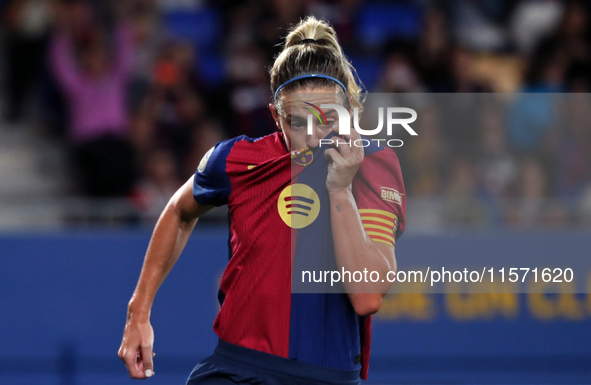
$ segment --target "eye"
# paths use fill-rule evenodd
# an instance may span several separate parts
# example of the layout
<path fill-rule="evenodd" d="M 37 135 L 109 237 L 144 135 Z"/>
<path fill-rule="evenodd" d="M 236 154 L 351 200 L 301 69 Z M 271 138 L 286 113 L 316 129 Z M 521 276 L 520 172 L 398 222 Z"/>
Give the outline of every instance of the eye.
<path fill-rule="evenodd" d="M 329 127 L 333 127 L 335 120 L 331 118 L 330 118 L 326 120 L 326 125 L 324 125 L 324 124 L 319 127 L 325 128 Z"/>

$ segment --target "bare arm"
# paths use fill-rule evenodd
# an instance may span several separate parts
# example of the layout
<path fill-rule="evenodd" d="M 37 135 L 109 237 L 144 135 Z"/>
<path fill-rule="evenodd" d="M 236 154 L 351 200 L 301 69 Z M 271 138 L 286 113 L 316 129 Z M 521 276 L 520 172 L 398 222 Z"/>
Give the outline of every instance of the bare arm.
<path fill-rule="evenodd" d="M 127 76 L 131 71 L 133 66 L 134 48 L 133 36 L 131 26 L 124 22 L 120 22 L 115 31 L 115 38 L 116 46 L 115 51 L 116 53 L 114 71 L 115 76 L 120 76 L 125 80 Z"/>
<path fill-rule="evenodd" d="M 154 338 L 153 332 L 150 322 L 150 313 L 154 298 L 158 289 L 180 256 L 197 221 L 198 217 L 213 208 L 201 206 L 194 201 L 192 192 L 193 182 L 193 176 L 179 189 L 171 199 L 158 220 L 149 245 L 137 285 L 128 306 L 127 320 L 123 338 L 118 354 L 126 365 L 131 377 L 137 379 L 149 378 L 153 373 L 152 350 Z"/>
<path fill-rule="evenodd" d="M 367 277 L 373 271 L 379 272 L 380 276 L 377 282 L 344 283 L 353 306 L 358 315 L 364 316 L 376 313 L 381 307 L 383 298 L 392 285 L 386 278 L 387 271 L 396 271 L 396 264 L 394 248 L 388 245 L 375 242 L 368 236 L 363 227 L 356 203 L 350 188 L 329 193 L 331 208 L 331 222 L 337 265 L 352 273 L 356 271 L 363 272 L 367 268 Z"/>
<path fill-rule="evenodd" d="M 331 208 L 331 224 L 337 265 L 352 274 L 356 271 L 363 272 L 366 268 L 368 276 L 373 271 L 379 272 L 380 276 L 377 282 L 343 282 L 354 309 L 358 315 L 364 316 L 376 313 L 381 307 L 383 299 L 391 286 L 386 277 L 387 272 L 396 270 L 396 263 L 394 250 L 391 246 L 374 242 L 365 232 L 352 191 L 352 181 L 364 158 L 362 147 L 348 146 L 343 139 L 336 137 L 339 142 L 339 147 L 325 150 L 325 155 L 330 161 L 326 186 L 328 190 Z M 346 138 L 354 142 L 361 137 L 355 130 Z"/>
<path fill-rule="evenodd" d="M 49 54 L 51 67 L 53 74 L 60 85 L 66 93 L 71 94 L 83 87 L 83 79 L 74 57 L 72 39 L 67 30 L 63 29 L 54 33 L 50 45 L 50 52 Z"/>

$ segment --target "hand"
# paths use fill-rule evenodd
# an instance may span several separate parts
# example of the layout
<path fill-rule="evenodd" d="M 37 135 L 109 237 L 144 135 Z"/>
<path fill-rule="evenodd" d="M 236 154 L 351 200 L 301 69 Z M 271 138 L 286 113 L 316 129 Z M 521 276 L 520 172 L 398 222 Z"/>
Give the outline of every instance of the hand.
<path fill-rule="evenodd" d="M 350 135 L 343 136 L 349 141 L 349 143 L 338 135 L 333 137 L 335 144 L 331 145 L 333 147 L 325 151 L 325 157 L 329 160 L 328 173 L 326 184 L 329 193 L 350 189 L 352 181 L 364 158 L 364 151 L 363 147 L 358 147 L 354 145 L 355 140 L 362 139 L 357 131 L 352 130 Z M 334 127 L 334 131 L 338 132 L 338 127 Z"/>
<path fill-rule="evenodd" d="M 143 379 L 151 377 L 154 373 L 153 368 L 153 357 L 156 354 L 152 351 L 154 339 L 153 329 L 148 319 L 145 321 L 138 321 L 133 319 L 133 315 L 130 314 L 127 321 L 122 342 L 118 352 L 118 356 L 125 364 L 129 373 L 131 378 L 136 379 Z"/>

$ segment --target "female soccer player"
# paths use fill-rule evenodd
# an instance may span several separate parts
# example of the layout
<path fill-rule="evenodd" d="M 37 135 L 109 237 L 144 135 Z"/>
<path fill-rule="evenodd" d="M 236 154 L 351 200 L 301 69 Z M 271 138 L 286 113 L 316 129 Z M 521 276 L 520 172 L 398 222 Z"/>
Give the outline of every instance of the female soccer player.
<path fill-rule="evenodd" d="M 292 294 L 292 266 L 308 253 L 331 256 L 338 270 L 379 272 L 383 278 L 386 272 L 396 270 L 394 242 L 404 229 L 404 189 L 398 159 L 392 150 L 372 144 L 365 149 L 347 144 L 361 138 L 355 131 L 345 137 L 337 136 L 337 129 L 330 126 L 338 118 L 334 110 L 321 110 L 311 136 L 307 134 L 308 113 L 320 105 L 340 103 L 349 108 L 361 108 L 360 93 L 350 66 L 339 45 L 334 30 L 324 22 L 308 17 L 288 34 L 284 49 L 271 68 L 271 87 L 274 97 L 270 109 L 279 131 L 259 139 L 240 137 L 219 143 L 206 154 L 193 177 L 173 196 L 156 225 L 136 289 L 129 303 L 127 321 L 119 354 L 133 379 L 153 376 L 153 331 L 149 320 L 152 303 L 157 290 L 181 253 L 198 217 L 214 206 L 229 205 L 231 257 L 221 280 L 219 298 L 222 305 L 213 327 L 220 340 L 214 354 L 197 365 L 189 377 L 187 384 L 357 384 L 360 378 L 367 378 L 371 321 L 370 315 L 378 311 L 391 284 L 380 281 L 372 286 L 344 282 L 345 294 Z M 333 147 L 321 146 L 320 139 L 331 138 Z"/>

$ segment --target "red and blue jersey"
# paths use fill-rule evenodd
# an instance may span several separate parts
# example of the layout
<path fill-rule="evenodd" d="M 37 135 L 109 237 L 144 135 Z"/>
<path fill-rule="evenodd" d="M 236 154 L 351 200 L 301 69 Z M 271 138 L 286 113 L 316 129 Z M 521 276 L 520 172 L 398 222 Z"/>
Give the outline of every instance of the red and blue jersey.
<path fill-rule="evenodd" d="M 369 354 L 371 318 L 357 316 L 346 294 L 292 294 L 292 271 L 300 256 L 310 253 L 334 255 L 329 210 L 328 194 L 325 186 L 328 167 L 322 148 L 289 152 L 281 132 L 258 139 L 240 137 L 219 143 L 204 156 L 194 177 L 194 198 L 200 205 L 215 206 L 227 205 L 229 209 L 230 231 L 229 241 L 230 259 L 222 277 L 219 294 L 221 307 L 214 324 L 214 330 L 220 339 L 233 344 L 309 364 L 340 370 L 362 370 L 362 377 L 366 379 Z M 365 158 L 353 182 L 353 193 L 365 231 L 375 241 L 393 246 L 404 230 L 406 201 L 399 162 L 393 150 L 372 143 L 365 150 Z"/>

